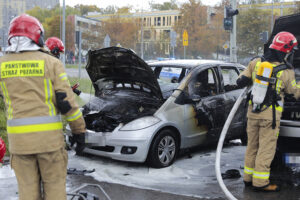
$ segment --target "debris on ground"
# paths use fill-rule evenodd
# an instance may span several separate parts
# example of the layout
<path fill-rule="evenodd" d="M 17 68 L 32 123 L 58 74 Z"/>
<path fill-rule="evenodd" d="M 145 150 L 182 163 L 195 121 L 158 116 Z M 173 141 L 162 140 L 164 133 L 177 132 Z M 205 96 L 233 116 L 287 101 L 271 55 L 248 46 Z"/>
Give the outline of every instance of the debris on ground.
<path fill-rule="evenodd" d="M 228 170 L 224 173 L 222 173 L 222 178 L 225 179 L 233 179 L 240 178 L 241 176 L 240 171 L 235 169 L 231 169 L 229 170 Z"/>
<path fill-rule="evenodd" d="M 67 174 L 80 175 L 84 175 L 88 173 L 92 173 L 95 172 L 95 169 L 89 170 L 79 170 L 75 168 L 68 168 L 67 170 Z"/>

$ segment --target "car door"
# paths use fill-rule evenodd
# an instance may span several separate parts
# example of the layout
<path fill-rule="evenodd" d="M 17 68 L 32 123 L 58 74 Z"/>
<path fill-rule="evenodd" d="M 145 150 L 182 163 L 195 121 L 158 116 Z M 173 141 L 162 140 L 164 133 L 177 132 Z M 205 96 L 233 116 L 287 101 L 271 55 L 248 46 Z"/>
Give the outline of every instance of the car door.
<path fill-rule="evenodd" d="M 221 65 L 217 67 L 220 75 L 220 80 L 221 85 L 220 89 L 220 93 L 224 94 L 224 117 L 225 119 L 226 120 L 234 104 L 241 93 L 242 89 L 238 88 L 236 81 L 238 78 L 240 72 L 239 72 L 238 68 L 234 65 Z M 246 99 L 245 98 L 235 115 L 231 124 L 229 132 L 230 133 L 229 137 L 236 137 L 243 133 L 245 126 L 246 118 L 246 107 L 245 103 Z M 224 122 L 221 123 L 225 123 L 225 121 Z"/>
<path fill-rule="evenodd" d="M 184 119 L 185 131 L 185 141 L 187 142 L 187 146 L 193 146 L 198 145 L 206 141 L 207 135 L 208 132 L 213 133 L 212 129 L 221 126 L 220 121 L 224 121 L 223 110 L 224 110 L 223 105 L 224 97 L 219 94 L 219 82 L 220 82 L 216 66 L 209 66 L 211 67 L 201 68 L 198 70 L 191 72 L 193 74 L 190 79 L 185 90 L 192 102 L 186 104 L 184 109 L 186 114 Z"/>

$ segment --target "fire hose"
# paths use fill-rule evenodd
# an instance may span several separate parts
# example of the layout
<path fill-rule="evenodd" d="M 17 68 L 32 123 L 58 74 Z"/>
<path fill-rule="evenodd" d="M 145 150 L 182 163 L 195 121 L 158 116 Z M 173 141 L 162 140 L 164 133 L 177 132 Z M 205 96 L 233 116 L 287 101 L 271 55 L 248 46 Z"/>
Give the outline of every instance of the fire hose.
<path fill-rule="evenodd" d="M 223 146 L 226 134 L 227 134 L 228 130 L 233 118 L 239 107 L 244 97 L 246 97 L 247 94 L 250 89 L 250 87 L 246 87 L 242 92 L 231 110 L 222 130 L 218 143 L 216 154 L 215 169 L 217 180 L 222 190 L 225 194 L 228 199 L 231 200 L 237 200 L 227 188 L 222 178 L 221 171 L 220 167 L 221 153 Z"/>

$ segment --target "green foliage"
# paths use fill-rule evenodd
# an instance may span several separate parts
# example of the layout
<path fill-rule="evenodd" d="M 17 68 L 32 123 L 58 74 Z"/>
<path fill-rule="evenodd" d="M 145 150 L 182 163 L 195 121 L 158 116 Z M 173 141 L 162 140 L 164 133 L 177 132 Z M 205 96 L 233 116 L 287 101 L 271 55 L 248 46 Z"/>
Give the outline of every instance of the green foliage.
<path fill-rule="evenodd" d="M 81 13 L 79 14 L 84 15 L 88 14 L 88 12 L 99 12 L 102 10 L 95 5 L 89 5 L 77 4 L 76 6 L 75 4 L 75 9 L 76 9 Z"/>
<path fill-rule="evenodd" d="M 243 56 L 244 55 L 256 55 L 260 53 L 262 53 L 263 47 L 263 43 L 259 38 L 259 33 L 263 32 L 264 31 L 270 31 L 270 21 L 271 19 L 270 12 L 254 8 L 252 8 L 245 11 L 241 12 L 240 12 L 237 18 L 237 42 L 239 45 L 239 55 Z"/>
<path fill-rule="evenodd" d="M 77 83 L 79 83 L 79 87 L 78 89 L 85 93 L 89 93 L 94 94 L 94 86 L 93 88 L 92 83 L 90 79 L 80 79 L 73 77 L 69 77 L 70 84 L 73 85 Z"/>
<path fill-rule="evenodd" d="M 210 22 L 208 22 L 207 11 L 207 6 L 204 6 L 201 1 L 195 0 L 191 0 L 188 2 L 181 5 L 180 12 L 181 18 L 175 25 L 174 29 L 180 37 L 180 40 L 177 40 L 177 50 L 182 56 L 183 52 L 182 35 L 185 29 L 188 33 L 188 40 L 187 55 L 191 55 L 193 59 L 198 57 L 196 56 L 200 56 L 203 58 L 211 58 L 213 53 L 220 49 L 223 44 L 228 37 L 228 33 L 224 31 L 222 23 L 223 23 L 224 12 L 224 8 L 220 7 L 215 8 L 214 16 L 210 17 Z"/>

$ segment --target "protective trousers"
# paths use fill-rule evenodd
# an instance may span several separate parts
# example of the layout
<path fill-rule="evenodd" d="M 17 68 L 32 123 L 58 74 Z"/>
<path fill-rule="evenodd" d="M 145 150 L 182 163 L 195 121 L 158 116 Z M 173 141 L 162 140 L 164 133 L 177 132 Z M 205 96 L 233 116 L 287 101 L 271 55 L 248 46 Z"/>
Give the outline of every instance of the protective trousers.
<path fill-rule="evenodd" d="M 18 184 L 19 196 L 19 200 L 64 200 L 66 199 L 66 185 L 67 163 L 67 154 L 66 149 L 62 148 L 58 150 L 51 152 L 35 154 L 27 155 L 17 155 L 15 154 L 11 155 L 11 165 L 16 175 Z"/>
<path fill-rule="evenodd" d="M 277 142 L 279 132 L 279 128 L 280 120 L 276 121 L 276 128 L 272 130 L 272 120 L 258 119 L 254 119 L 248 118 L 247 126 L 247 130 L 248 142 L 245 156 L 244 177 L 244 181 L 248 182 L 252 182 L 253 186 L 258 187 L 263 187 L 269 185 L 270 170 L 270 166 L 275 154 Z"/>

